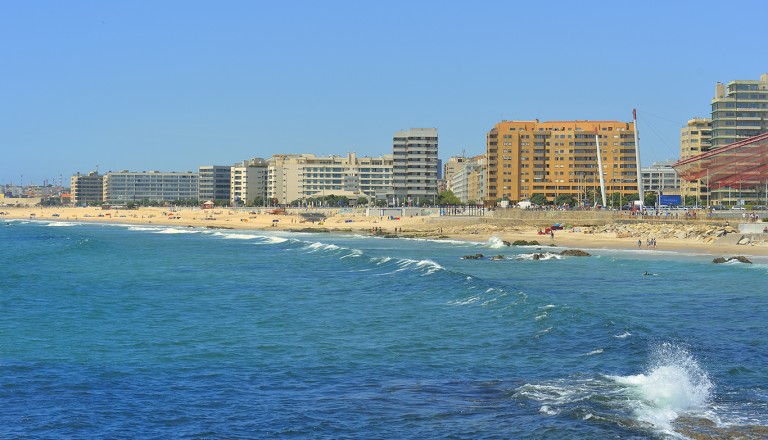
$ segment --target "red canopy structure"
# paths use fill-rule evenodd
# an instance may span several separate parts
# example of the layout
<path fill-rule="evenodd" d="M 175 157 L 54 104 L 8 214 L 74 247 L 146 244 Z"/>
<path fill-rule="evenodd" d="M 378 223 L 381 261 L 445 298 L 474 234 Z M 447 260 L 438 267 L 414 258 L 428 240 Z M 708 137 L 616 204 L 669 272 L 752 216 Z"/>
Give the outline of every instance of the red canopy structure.
<path fill-rule="evenodd" d="M 752 188 L 764 184 L 768 179 L 768 133 L 739 141 L 720 148 L 714 149 L 688 159 L 679 161 L 671 166 L 678 172 L 681 178 L 689 181 L 702 179 L 711 190 L 727 186 L 733 186 L 737 184 L 744 188 Z"/>

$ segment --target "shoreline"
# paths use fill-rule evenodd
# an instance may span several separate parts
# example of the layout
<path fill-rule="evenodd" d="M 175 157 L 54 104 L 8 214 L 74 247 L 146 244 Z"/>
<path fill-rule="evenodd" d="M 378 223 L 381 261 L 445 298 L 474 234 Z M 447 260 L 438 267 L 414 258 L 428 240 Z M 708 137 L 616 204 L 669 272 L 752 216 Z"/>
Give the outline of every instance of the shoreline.
<path fill-rule="evenodd" d="M 296 214 L 269 214 L 264 212 L 218 209 L 183 208 L 172 211 L 167 208 L 143 208 L 132 210 L 103 210 L 99 208 L 73 208 L 65 207 L 35 208 L 4 208 L 0 210 L 5 213 L 0 219 L 142 225 L 242 230 L 268 230 L 289 232 L 354 233 L 373 236 L 378 235 L 396 238 L 446 239 L 473 242 L 488 242 L 493 236 L 512 243 L 517 240 L 538 241 L 542 249 L 554 243 L 557 247 L 573 249 L 583 248 L 590 249 L 666 251 L 701 254 L 715 256 L 768 256 L 768 244 L 763 243 L 746 245 L 707 243 L 700 240 L 682 238 L 658 238 L 656 248 L 646 247 L 646 238 L 638 236 L 618 238 L 616 234 L 576 232 L 572 229 L 555 231 L 554 241 L 547 235 L 539 235 L 536 227 L 524 227 L 489 224 L 480 220 L 476 222 L 464 220 L 459 221 L 433 216 L 411 217 L 392 220 L 381 217 L 368 217 L 360 214 L 331 212 L 323 221 L 313 221 Z M 323 213 L 314 212 L 319 220 Z"/>

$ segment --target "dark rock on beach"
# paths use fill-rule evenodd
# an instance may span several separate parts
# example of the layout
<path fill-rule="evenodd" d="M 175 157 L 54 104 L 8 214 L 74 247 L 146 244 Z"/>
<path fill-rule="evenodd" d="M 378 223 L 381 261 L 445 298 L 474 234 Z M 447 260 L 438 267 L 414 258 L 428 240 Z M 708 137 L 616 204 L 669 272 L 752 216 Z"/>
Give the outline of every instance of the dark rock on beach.
<path fill-rule="evenodd" d="M 574 249 L 569 249 L 561 252 L 560 255 L 565 256 L 590 256 L 592 255 L 582 250 Z"/>
<path fill-rule="evenodd" d="M 505 260 L 505 257 L 502 255 L 497 255 L 490 258 L 492 261 L 496 261 Z"/>
<path fill-rule="evenodd" d="M 502 241 L 505 246 L 509 246 L 512 244 L 509 241 L 503 240 Z"/>

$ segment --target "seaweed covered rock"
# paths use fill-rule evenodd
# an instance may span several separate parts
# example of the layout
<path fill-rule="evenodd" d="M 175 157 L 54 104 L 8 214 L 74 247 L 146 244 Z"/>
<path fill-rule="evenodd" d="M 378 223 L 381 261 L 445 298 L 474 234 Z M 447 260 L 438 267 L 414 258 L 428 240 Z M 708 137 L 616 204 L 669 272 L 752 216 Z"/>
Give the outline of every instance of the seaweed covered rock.
<path fill-rule="evenodd" d="M 565 256 L 590 256 L 592 255 L 582 250 L 574 249 L 568 249 L 561 252 L 560 255 Z"/>
<path fill-rule="evenodd" d="M 515 246 L 524 246 L 539 245 L 539 242 L 535 240 L 528 241 L 524 240 L 517 240 L 511 243 L 511 244 Z"/>
<path fill-rule="evenodd" d="M 470 255 L 466 255 L 461 258 L 463 259 L 481 259 L 485 257 L 483 256 L 485 255 L 477 253 L 479 254 Z"/>

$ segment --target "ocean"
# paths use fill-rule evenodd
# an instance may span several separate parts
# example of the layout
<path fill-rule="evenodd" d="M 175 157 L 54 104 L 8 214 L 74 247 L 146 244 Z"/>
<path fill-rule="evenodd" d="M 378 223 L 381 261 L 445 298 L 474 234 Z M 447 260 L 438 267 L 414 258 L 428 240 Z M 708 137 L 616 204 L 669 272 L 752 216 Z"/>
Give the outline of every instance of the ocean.
<path fill-rule="evenodd" d="M 695 438 L 699 436 L 758 438 L 768 437 L 768 257 L 752 258 L 754 264 L 712 264 L 712 256 L 648 250 L 587 249 L 589 257 L 560 257 L 561 247 L 505 247 L 498 236 L 480 244 L 443 240 L 389 239 L 368 236 L 4 220 L 0 227 L 0 428 L 1 438 L 203 438 L 466 439 Z M 482 253 L 480 260 L 461 258 Z"/>

